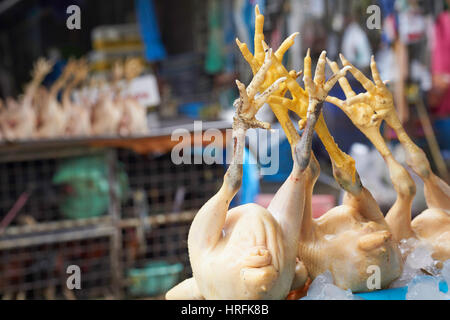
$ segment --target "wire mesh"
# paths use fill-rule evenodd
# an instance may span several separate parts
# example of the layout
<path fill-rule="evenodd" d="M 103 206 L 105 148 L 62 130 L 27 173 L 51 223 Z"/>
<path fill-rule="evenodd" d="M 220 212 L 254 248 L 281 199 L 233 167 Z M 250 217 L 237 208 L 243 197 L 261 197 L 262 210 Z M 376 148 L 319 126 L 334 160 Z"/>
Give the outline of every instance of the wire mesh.
<path fill-rule="evenodd" d="M 126 149 L 109 150 L 72 156 L 46 156 L 17 161 L 0 162 L 0 299 L 77 299 L 161 296 L 171 285 L 191 275 L 187 247 L 187 237 L 190 225 L 196 212 L 219 189 L 225 169 L 222 165 L 191 164 L 174 165 L 169 154 L 139 154 Z M 81 270 L 81 290 L 67 290 L 66 280 L 71 275 L 66 272 L 68 265 L 78 265 Z M 108 172 L 110 165 L 107 155 L 112 156 L 115 164 L 114 182 Z M 118 192 L 118 206 L 112 206 L 111 190 Z M 117 271 L 120 292 L 115 291 L 114 280 Z M 118 208 L 118 220 L 113 220 L 112 208 Z"/>
<path fill-rule="evenodd" d="M 160 155 L 140 155 L 127 150 L 119 150 L 118 158 L 128 175 L 130 190 L 130 194 L 127 201 L 123 203 L 121 212 L 124 221 L 136 220 L 134 227 L 124 227 L 122 232 L 123 250 L 123 261 L 126 291 L 131 296 L 139 296 L 152 295 L 152 284 L 142 290 L 132 290 L 137 285 L 130 277 L 130 273 L 142 271 L 151 283 L 152 279 L 145 271 L 151 272 L 152 268 L 151 263 L 160 262 L 172 266 L 178 265 L 182 266 L 178 274 L 171 278 L 169 268 L 157 268 L 158 272 L 165 273 L 164 277 L 173 283 L 190 276 L 191 272 L 188 256 L 187 245 L 187 236 L 192 219 L 197 210 L 211 197 L 215 194 L 220 186 L 225 169 L 222 165 L 207 165 L 203 164 L 175 165 L 170 158 L 170 154 Z M 155 289 L 154 293 L 163 294 L 169 286 Z M 164 221 L 164 217 L 172 217 L 172 222 Z"/>
<path fill-rule="evenodd" d="M 101 237 L 91 239 L 61 242 L 0 250 L 0 298 L 5 299 L 78 299 L 99 298 L 111 296 L 110 284 L 111 282 L 109 260 L 109 237 Z M 80 272 L 81 290 L 69 290 L 66 283 L 68 278 L 67 269 L 71 265 L 79 266 Z"/>

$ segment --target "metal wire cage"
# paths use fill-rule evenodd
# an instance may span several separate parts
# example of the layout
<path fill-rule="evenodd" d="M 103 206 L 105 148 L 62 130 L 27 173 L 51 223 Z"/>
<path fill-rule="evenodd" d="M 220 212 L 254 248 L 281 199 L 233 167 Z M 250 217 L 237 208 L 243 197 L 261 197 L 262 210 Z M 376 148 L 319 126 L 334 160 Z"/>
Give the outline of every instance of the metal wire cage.
<path fill-rule="evenodd" d="M 169 155 L 139 154 L 127 149 L 105 148 L 72 148 L 68 146 L 63 149 L 37 150 L 16 156 L 0 157 L 0 299 L 73 299 L 161 297 L 170 286 L 190 275 L 187 247 L 187 236 L 190 224 L 196 212 L 218 189 L 225 170 L 222 165 L 174 165 Z M 70 290 L 67 286 L 68 268 L 71 264 L 80 267 L 81 289 Z"/>

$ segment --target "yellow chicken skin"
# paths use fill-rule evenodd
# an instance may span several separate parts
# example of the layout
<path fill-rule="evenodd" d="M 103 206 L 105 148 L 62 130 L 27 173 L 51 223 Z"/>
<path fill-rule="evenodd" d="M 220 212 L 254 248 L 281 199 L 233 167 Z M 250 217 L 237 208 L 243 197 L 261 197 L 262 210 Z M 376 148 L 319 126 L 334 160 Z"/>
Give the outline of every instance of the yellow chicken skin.
<path fill-rule="evenodd" d="M 385 84 L 381 80 L 374 58 L 372 56 L 371 67 L 372 73 L 375 83 L 366 78 L 360 71 L 355 68 L 341 55 L 342 64 L 352 67 L 351 71 L 357 79 L 361 82 L 368 92 L 356 95 L 345 78 L 341 78 L 339 82 L 346 96 L 347 101 L 343 101 L 334 97 L 328 97 L 327 101 L 336 105 L 342 109 L 358 129 L 366 135 L 383 157 L 389 169 L 391 180 L 397 193 L 397 198 L 394 204 L 386 216 L 386 220 L 392 231 L 394 236 L 397 241 L 414 237 L 430 245 L 433 250 L 433 258 L 442 261 L 450 259 L 450 216 L 446 206 L 448 199 L 444 198 L 448 186 L 431 172 L 428 161 L 422 150 L 413 144 L 402 127 L 393 107 L 392 96 Z M 425 194 L 429 208 L 419 215 L 411 223 L 411 213 L 412 203 L 416 190 L 414 182 L 406 169 L 396 161 L 392 155 L 379 131 L 381 123 L 384 120 L 398 132 L 410 158 L 409 164 L 425 180 Z M 329 61 L 330 66 L 334 71 L 339 69 L 337 63 Z"/>

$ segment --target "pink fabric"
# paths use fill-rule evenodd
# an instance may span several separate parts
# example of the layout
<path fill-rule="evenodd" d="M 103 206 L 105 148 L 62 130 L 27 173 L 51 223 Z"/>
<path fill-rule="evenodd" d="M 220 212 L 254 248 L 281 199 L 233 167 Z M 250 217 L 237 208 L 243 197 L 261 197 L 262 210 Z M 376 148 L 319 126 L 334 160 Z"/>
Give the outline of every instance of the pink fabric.
<path fill-rule="evenodd" d="M 434 44 L 432 52 L 432 74 L 450 74 L 450 12 L 442 12 L 438 17 L 435 24 L 434 29 Z M 448 88 L 443 97 L 438 107 L 437 114 L 443 116 L 450 115 L 450 88 Z"/>
<path fill-rule="evenodd" d="M 318 218 L 322 215 L 336 206 L 336 200 L 335 196 L 326 194 L 317 194 L 312 196 L 311 202 L 312 210 L 312 218 Z M 275 194 L 259 194 L 256 198 L 255 202 L 265 208 L 267 208 L 272 200 Z"/>

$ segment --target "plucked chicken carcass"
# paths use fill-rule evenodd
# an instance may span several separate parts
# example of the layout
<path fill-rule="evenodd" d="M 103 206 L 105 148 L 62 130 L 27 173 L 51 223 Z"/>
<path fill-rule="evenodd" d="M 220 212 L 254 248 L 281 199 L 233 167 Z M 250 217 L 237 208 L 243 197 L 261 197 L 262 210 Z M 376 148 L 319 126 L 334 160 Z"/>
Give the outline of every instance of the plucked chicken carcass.
<path fill-rule="evenodd" d="M 132 97 L 126 97 L 122 99 L 122 106 L 123 108 L 121 121 L 119 127 L 119 134 L 123 136 L 138 135 L 144 135 L 148 133 L 147 114 L 146 108 L 136 99 Z"/>
<path fill-rule="evenodd" d="M 86 99 L 82 99 L 81 102 L 77 103 L 71 99 L 71 95 L 74 89 L 87 77 L 89 69 L 85 61 L 82 60 L 77 63 L 77 68 L 74 72 L 74 76 L 71 82 L 69 82 L 64 90 L 62 98 L 62 105 L 67 117 L 65 131 L 65 135 L 70 137 L 88 136 L 91 132 L 91 118 L 90 105 L 82 102 L 87 102 Z"/>
<path fill-rule="evenodd" d="M 117 103 L 121 106 L 122 110 L 121 119 L 118 130 L 118 133 L 123 136 L 138 135 L 142 135 L 148 133 L 147 114 L 146 109 L 136 98 L 129 96 L 126 92 L 132 80 L 140 75 L 143 69 L 143 67 L 139 59 L 135 58 L 128 58 L 122 65 L 120 62 L 116 62 L 114 71 L 115 79 L 115 85 L 117 88 Z M 120 88 L 118 82 L 121 78 L 125 78 L 125 88 Z"/>
<path fill-rule="evenodd" d="M 431 247 L 434 259 L 444 261 L 450 258 L 450 187 L 432 172 L 428 161 L 423 151 L 415 145 L 406 133 L 397 115 L 393 102 L 392 95 L 382 81 L 373 57 L 371 63 L 372 74 L 374 82 L 365 77 L 360 71 L 355 68 L 341 55 L 342 64 L 352 67 L 351 71 L 368 92 L 356 95 L 345 79 L 340 79 L 341 86 L 346 95 L 347 101 L 342 101 L 331 96 L 327 100 L 341 108 L 358 128 L 363 132 L 374 145 L 383 157 L 389 169 L 391 180 L 397 193 L 397 199 L 393 206 L 386 215 L 386 220 L 392 231 L 397 241 L 413 238 L 417 238 Z M 406 169 L 395 160 L 385 143 L 379 131 L 380 125 L 383 120 L 396 131 L 400 141 L 406 150 L 408 165 L 423 179 L 425 186 L 425 198 L 429 208 L 420 214 L 411 223 L 411 213 L 412 203 L 416 190 L 414 182 Z M 334 70 L 338 69 L 337 63 L 329 62 Z M 409 249 L 404 252 L 409 254 Z"/>
<path fill-rule="evenodd" d="M 46 101 L 42 103 L 38 111 L 38 118 L 37 137 L 42 138 L 53 138 L 60 137 L 64 135 L 67 118 L 67 114 L 61 105 L 58 100 L 58 93 L 64 85 L 66 85 L 76 68 L 76 62 L 73 60 L 69 60 L 61 75 L 50 88 Z"/>
<path fill-rule="evenodd" d="M 316 162 L 315 175 L 306 192 L 305 206 L 299 245 L 299 258 L 305 265 L 312 279 L 328 270 L 332 273 L 336 285 L 344 289 L 350 289 L 354 292 L 369 290 L 367 280 L 372 274 L 369 267 L 374 265 L 380 267 L 381 277 L 381 287 L 385 288 L 402 273 L 402 262 L 400 252 L 381 211 L 369 191 L 362 186 L 357 173 L 354 180 L 350 173 L 334 167 L 334 174 L 337 181 L 346 192 L 342 205 L 332 209 L 317 219 L 312 219 L 311 202 L 313 188 L 321 169 Z M 305 81 L 305 86 L 311 99 L 322 101 L 327 97 L 322 95 L 322 100 L 316 97 L 317 88 L 323 85 L 325 61 L 325 57 L 323 53 L 317 67 L 323 75 L 318 81 L 310 82 Z M 310 59 L 307 55 L 304 62 L 305 70 L 305 76 L 310 73 Z"/>
<path fill-rule="evenodd" d="M 329 134 L 323 121 L 323 116 L 318 112 L 316 129 L 332 159 L 334 177 L 347 192 L 342 206 L 334 208 L 318 219 L 312 219 L 311 210 L 311 200 L 313 187 L 319 173 L 319 167 L 312 162 L 312 176 L 307 186 L 303 219 L 300 236 L 298 257 L 305 265 L 312 280 L 318 275 L 328 270 L 333 274 L 334 280 L 339 287 L 356 291 L 368 291 L 367 280 L 371 273 L 367 273 L 370 265 L 379 265 L 382 276 L 381 286 L 385 287 L 402 273 L 402 264 L 400 251 L 378 206 L 368 190 L 363 187 L 355 170 L 353 159 L 338 149 L 333 139 Z M 311 80 L 310 61 L 309 53 L 305 59 L 305 83 L 306 91 L 301 88 L 295 80 L 299 74 L 294 71 L 288 72 L 281 63 L 284 54 L 294 41 L 295 34 L 284 41 L 276 53 L 272 67 L 269 71 L 269 78 L 283 75 L 287 77 L 286 85 L 268 99 L 268 103 L 285 131 L 291 145 L 298 139 L 294 130 L 290 129 L 289 110 L 298 114 L 302 119 L 299 124 L 303 128 L 306 116 L 312 112 L 307 106 L 311 106 L 311 99 L 320 105 L 327 95 L 325 79 L 325 52 L 319 60 L 314 81 Z M 260 57 L 264 44 L 257 46 L 257 42 L 263 39 L 263 17 L 256 8 L 255 45 L 255 55 L 251 54 L 245 44 L 238 42 L 241 51 L 252 68 L 260 64 Z M 286 90 L 290 91 L 293 98 L 289 99 L 284 97 Z"/>
<path fill-rule="evenodd" d="M 100 89 L 99 96 L 97 100 L 91 108 L 91 131 L 93 135 L 98 136 L 105 135 L 109 136 L 118 134 L 117 133 L 121 117 L 121 107 L 114 101 L 113 97 L 113 93 L 108 90 Z"/>
<path fill-rule="evenodd" d="M 235 102 L 236 112 L 233 127 L 233 159 L 225 175 L 223 184 L 219 192 L 200 209 L 191 226 L 188 241 L 190 259 L 194 277 L 186 280 L 168 292 L 165 298 L 170 299 L 285 299 L 291 289 L 302 287 L 308 277 L 303 263 L 296 259 L 305 195 L 305 184 L 310 174 L 307 168 L 311 151 L 310 141 L 314 125 L 309 126 L 310 132 L 297 141 L 293 148 L 294 167 L 290 175 L 277 193 L 267 209 L 255 204 L 247 204 L 228 210 L 229 205 L 241 185 L 242 173 L 243 150 L 245 142 L 245 133 L 248 127 L 269 128 L 268 124 L 262 123 L 253 118 L 255 114 L 273 92 L 278 90 L 281 78 L 277 80 L 260 95 L 255 96 L 274 58 L 271 49 L 266 49 L 264 62 L 247 89 L 243 84 L 237 81 L 241 98 Z"/>
<path fill-rule="evenodd" d="M 35 64 L 32 73 L 32 81 L 27 85 L 24 96 L 18 102 L 11 98 L 8 98 L 6 102 L 6 107 L 1 114 L 0 123 L 5 141 L 6 140 L 24 140 L 34 138 L 36 127 L 36 111 L 33 105 L 33 100 L 40 84 L 45 77 L 50 71 L 52 67 L 51 63 L 50 63 L 44 59 L 39 59 Z"/>

